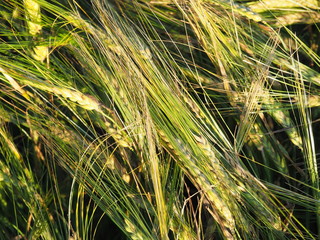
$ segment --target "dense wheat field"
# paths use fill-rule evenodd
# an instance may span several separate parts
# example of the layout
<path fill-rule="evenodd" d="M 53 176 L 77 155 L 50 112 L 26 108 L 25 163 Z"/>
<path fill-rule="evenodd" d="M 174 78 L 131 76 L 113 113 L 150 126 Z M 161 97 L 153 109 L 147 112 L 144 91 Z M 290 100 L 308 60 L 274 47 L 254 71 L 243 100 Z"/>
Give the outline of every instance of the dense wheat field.
<path fill-rule="evenodd" d="M 258 1 L 206 0 L 1 0 L 0 5 L 0 239 L 8 240 L 47 239 L 67 240 L 120 239 L 148 240 L 153 239 L 205 240 L 216 239 L 241 240 L 320 239 L 320 196 L 319 175 L 320 139 L 320 30 L 320 8 L 316 0 L 262 0 Z"/>

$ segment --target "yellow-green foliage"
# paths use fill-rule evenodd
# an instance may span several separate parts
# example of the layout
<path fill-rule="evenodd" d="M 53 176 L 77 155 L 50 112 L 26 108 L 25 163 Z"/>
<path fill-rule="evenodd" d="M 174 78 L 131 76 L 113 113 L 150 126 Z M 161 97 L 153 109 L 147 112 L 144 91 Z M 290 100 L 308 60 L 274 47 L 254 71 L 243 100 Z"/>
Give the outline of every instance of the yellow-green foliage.
<path fill-rule="evenodd" d="M 235 1 L 215 0 L 159 1 L 147 0 L 81 1 L 13 0 L 0 3 L 0 225 L 0 239 L 97 239 L 103 237 L 114 239 L 197 239 L 318 239 L 320 232 L 320 197 L 318 151 L 320 63 L 317 40 L 320 34 L 316 24 L 319 10 L 315 1 Z M 303 22 L 308 33 L 294 33 L 285 27 Z"/>

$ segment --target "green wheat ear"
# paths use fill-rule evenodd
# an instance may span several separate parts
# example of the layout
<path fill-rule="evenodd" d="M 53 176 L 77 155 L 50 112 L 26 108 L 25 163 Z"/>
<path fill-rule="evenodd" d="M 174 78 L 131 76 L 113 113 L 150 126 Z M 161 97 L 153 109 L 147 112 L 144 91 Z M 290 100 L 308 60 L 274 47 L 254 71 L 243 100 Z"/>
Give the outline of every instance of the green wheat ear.
<path fill-rule="evenodd" d="M 55 239 L 92 240 L 104 236 L 113 239 L 226 239 L 230 240 L 255 239 L 317 239 L 320 235 L 320 195 L 318 147 L 320 64 L 318 37 L 319 7 L 316 0 L 263 0 L 259 1 L 197 0 L 129 0 L 115 1 L 92 0 L 9 0 L 0 3 L 0 239 Z"/>

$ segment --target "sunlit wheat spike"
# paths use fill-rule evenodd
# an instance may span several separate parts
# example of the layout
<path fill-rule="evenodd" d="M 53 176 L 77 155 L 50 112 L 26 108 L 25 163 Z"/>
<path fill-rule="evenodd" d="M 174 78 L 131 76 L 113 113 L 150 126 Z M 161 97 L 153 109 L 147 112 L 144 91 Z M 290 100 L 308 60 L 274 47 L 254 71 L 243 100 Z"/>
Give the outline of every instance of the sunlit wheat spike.
<path fill-rule="evenodd" d="M 313 12 L 302 12 L 292 13 L 284 15 L 277 17 L 275 25 L 278 27 L 281 27 L 296 24 L 315 24 L 320 22 L 320 16 L 319 12 L 315 11 Z"/>
<path fill-rule="evenodd" d="M 203 0 L 203 2 L 211 3 L 219 5 L 225 8 L 227 7 L 231 9 L 233 11 L 247 18 L 256 22 L 260 22 L 262 21 L 262 17 L 256 12 L 249 7 L 251 6 L 246 6 L 240 3 L 234 2 L 235 1 L 220 0 L 216 1 L 208 0 Z"/>
<path fill-rule="evenodd" d="M 299 133 L 297 128 L 294 126 L 294 122 L 292 120 L 289 115 L 289 111 L 285 110 L 277 109 L 279 108 L 275 106 L 276 100 L 271 96 L 267 93 L 265 93 L 262 98 L 263 103 L 267 104 L 265 105 L 271 104 L 274 106 L 272 110 L 269 113 L 274 119 L 277 122 L 284 128 L 286 132 L 289 136 L 292 143 L 301 149 L 302 149 L 302 139 Z M 313 103 L 312 100 L 311 103 Z"/>
<path fill-rule="evenodd" d="M 165 142 L 164 146 L 168 148 L 168 150 L 172 152 L 174 156 L 178 156 L 182 154 L 178 151 L 176 149 L 172 144 L 170 139 L 169 139 L 164 131 L 160 129 L 158 129 L 158 133 L 160 136 L 161 140 Z"/>
<path fill-rule="evenodd" d="M 35 46 L 33 50 L 33 51 L 32 55 L 34 59 L 40 61 L 40 62 L 44 62 L 46 58 L 47 59 L 49 55 L 49 48 L 46 46 Z"/>
<path fill-rule="evenodd" d="M 40 33 L 42 29 L 41 23 L 41 19 L 40 4 L 35 0 L 24 0 L 24 6 L 26 11 L 27 21 L 28 28 L 31 35 L 36 35 Z"/>
<path fill-rule="evenodd" d="M 188 98 L 187 96 L 180 93 L 178 95 L 180 96 L 187 105 L 188 107 L 188 109 L 190 109 L 196 118 L 202 121 L 219 132 L 221 135 L 218 137 L 224 138 L 224 134 L 217 128 L 217 122 L 216 122 L 208 117 L 204 112 L 190 96 Z"/>
<path fill-rule="evenodd" d="M 86 94 L 83 93 L 75 89 L 73 89 L 65 87 L 61 87 L 49 84 L 45 82 L 36 82 L 22 77 L 22 81 L 26 84 L 39 89 L 42 90 L 61 96 L 74 102 L 79 104 L 82 108 L 89 110 L 94 110 L 98 112 L 102 112 L 101 103 L 94 97 L 90 95 Z"/>
<path fill-rule="evenodd" d="M 91 95 L 85 94 L 75 89 L 59 87 L 54 85 L 45 84 L 41 84 L 31 81 L 26 81 L 27 84 L 42 90 L 52 93 L 70 100 L 71 101 L 77 103 L 82 108 L 88 110 L 95 111 L 104 116 L 110 119 L 105 113 L 104 111 L 108 111 L 107 115 L 112 111 L 105 106 L 96 98 Z M 124 131 L 120 131 L 118 127 L 113 123 L 106 121 L 105 124 L 107 132 L 113 136 L 118 144 L 123 147 L 130 147 L 131 144 L 127 137 L 124 136 Z"/>
<path fill-rule="evenodd" d="M 11 151 L 16 158 L 20 161 L 24 160 L 23 159 L 21 155 L 16 146 L 6 133 L 6 131 L 4 129 L 0 128 L 0 135 L 3 139 L 7 146 Z"/>
<path fill-rule="evenodd" d="M 45 160 L 45 158 L 41 150 L 41 146 L 39 142 L 39 132 L 34 129 L 33 129 L 29 116 L 28 112 L 27 111 L 26 117 L 26 121 L 29 126 L 30 130 L 30 135 L 34 143 L 34 150 L 38 159 L 39 159 L 43 161 Z"/>
<path fill-rule="evenodd" d="M 102 166 L 102 167 L 106 167 L 122 176 L 123 180 L 129 183 L 130 181 L 130 177 L 127 172 L 127 171 L 114 155 L 115 154 L 110 154 L 105 151 L 107 147 L 105 142 L 108 140 L 109 136 L 102 140 L 97 139 L 96 141 L 91 142 L 82 138 L 82 137 L 69 129 L 59 127 L 59 124 L 51 124 L 47 127 L 49 128 L 53 138 L 58 138 L 63 141 L 67 144 L 69 144 L 73 147 L 77 147 L 80 149 L 85 146 L 85 154 L 89 156 L 94 159 L 95 158 L 100 159 L 99 162 Z M 54 123 L 55 121 L 53 118 L 52 121 Z"/>
<path fill-rule="evenodd" d="M 256 2 L 252 2 L 248 3 L 248 4 L 253 11 L 260 12 L 272 10 L 282 9 L 289 8 L 287 9 L 294 8 L 305 8 L 318 9 L 318 1 L 316 0 L 308 0 L 304 1 L 300 0 L 284 0 L 280 1 L 276 0 L 261 0 L 263 1 Z"/>
<path fill-rule="evenodd" d="M 173 211 L 174 215 L 169 219 L 169 224 L 170 230 L 172 230 L 173 231 L 175 236 L 176 236 L 176 239 L 181 240 L 187 239 L 191 240 L 195 240 L 197 239 L 196 235 L 194 231 L 188 224 L 183 218 L 181 215 L 181 213 L 176 205 L 173 206 Z"/>
<path fill-rule="evenodd" d="M 42 29 L 41 20 L 41 13 L 40 4 L 35 0 L 24 0 L 24 6 L 26 13 L 26 19 L 29 31 L 29 33 L 33 36 L 39 35 L 40 34 Z M 33 58 L 41 62 L 43 62 L 47 57 L 48 59 L 49 52 L 49 48 L 46 46 L 35 46 L 32 54 Z"/>
<path fill-rule="evenodd" d="M 190 69 L 182 68 L 181 70 L 186 77 L 193 79 L 198 82 L 204 84 L 210 84 L 215 83 L 217 88 L 222 88 L 221 83 L 218 81 L 214 79 L 212 79 L 208 77 L 206 77 L 200 74 L 195 75 Z"/>
<path fill-rule="evenodd" d="M 72 101 L 77 103 L 83 108 L 89 110 L 94 110 L 98 112 L 101 112 L 101 104 L 97 99 L 92 96 L 85 94 L 82 93 L 76 90 L 67 89 L 67 88 L 56 87 L 52 87 L 51 90 L 54 93 L 58 95 L 60 95 L 71 100 Z"/>
<path fill-rule="evenodd" d="M 245 182 L 241 182 L 241 180 L 237 182 L 238 184 L 237 188 L 241 196 L 240 200 L 239 198 L 240 203 L 244 202 L 249 201 L 253 208 L 254 214 L 267 225 L 269 225 L 278 230 L 282 230 L 282 225 L 280 217 L 280 212 L 277 211 L 276 206 L 272 198 L 272 194 L 267 190 L 266 186 L 244 169 L 238 167 L 234 170 L 238 172 L 240 177 L 247 180 Z"/>
<path fill-rule="evenodd" d="M 181 1 L 174 0 L 168 1 L 170 0 L 166 0 L 164 1 L 151 1 L 150 4 L 166 4 L 175 3 L 179 5 L 185 9 L 189 2 L 189 4 L 193 4 L 193 2 L 198 2 L 202 4 L 212 4 L 220 6 L 229 10 L 231 9 L 235 12 L 236 12 L 242 16 L 255 21 L 258 22 L 262 21 L 262 19 L 260 15 L 254 11 L 248 6 L 232 1 L 232 2 L 225 0 L 219 0 L 217 1 L 209 0 L 195 1 L 197 0 Z"/>
<path fill-rule="evenodd" d="M 217 157 L 215 151 L 214 153 L 214 149 L 209 142 L 204 136 L 196 135 L 198 134 L 193 134 L 194 137 L 196 141 L 198 147 L 202 150 L 202 154 L 206 157 L 207 161 L 206 168 L 210 171 L 218 176 L 218 178 L 224 178 L 225 180 L 224 184 L 228 185 L 232 185 L 232 184 L 229 180 L 224 168 L 222 166 Z"/>
<path fill-rule="evenodd" d="M 144 236 L 145 235 L 140 232 L 139 231 L 131 221 L 129 218 L 125 218 L 124 221 L 125 225 L 125 229 L 129 234 L 131 239 L 136 240 L 145 240 Z"/>
<path fill-rule="evenodd" d="M 106 139 L 102 140 L 103 141 L 98 140 L 98 143 L 92 142 L 88 143 L 87 152 L 89 154 L 93 157 L 91 158 L 96 158 L 100 160 L 99 163 L 100 163 L 102 168 L 105 169 L 105 166 L 106 167 L 119 175 L 125 182 L 130 183 L 131 179 L 131 178 L 126 169 L 115 156 L 113 153 L 109 153 L 105 151 L 107 148 L 107 144 L 108 136 Z"/>
<path fill-rule="evenodd" d="M 1 168 L 0 175 L 0 182 L 8 181 L 9 183 L 10 179 L 12 179 L 12 174 L 10 173 L 10 169 L 2 162 L 0 162 L 0 170 Z"/>
<path fill-rule="evenodd" d="M 174 147 L 171 143 L 169 149 L 175 156 L 179 158 L 183 158 L 184 160 L 188 160 L 188 162 L 185 162 L 184 166 L 189 172 L 193 178 L 195 183 L 199 188 L 199 189 L 203 190 L 205 195 L 212 205 L 215 210 L 211 212 L 213 217 L 221 226 L 222 230 L 224 234 L 227 239 L 233 239 L 234 230 L 236 227 L 234 218 L 230 210 L 228 205 L 225 201 L 223 197 L 215 190 L 215 186 L 211 184 L 207 178 L 202 172 L 194 161 L 194 157 L 190 150 L 178 139 L 176 139 L 176 143 L 178 147 Z M 164 136 L 163 138 L 167 140 L 165 136 L 164 132 L 160 131 L 160 134 Z M 234 208 L 235 206 L 231 207 Z"/>
<path fill-rule="evenodd" d="M 274 156 L 274 161 L 272 162 L 276 165 L 277 169 L 286 174 L 288 174 L 288 168 L 286 164 L 286 159 L 279 154 L 272 148 L 272 144 L 270 141 L 270 139 L 280 145 L 279 146 L 282 150 L 282 147 L 278 142 L 275 137 L 271 135 L 270 138 L 265 137 L 261 128 L 259 124 L 255 123 L 252 128 L 249 134 L 248 135 L 248 142 L 247 142 L 249 145 L 254 144 L 258 150 L 264 152 L 268 155 L 270 156 Z M 284 153 L 286 157 L 288 157 L 288 153 L 283 149 L 283 155 Z M 263 118 L 263 114 L 260 114 L 260 117 Z"/>
<path fill-rule="evenodd" d="M 105 129 L 110 136 L 112 136 L 118 145 L 124 148 L 131 148 L 132 146 L 132 142 L 129 138 L 128 135 L 126 135 L 124 130 L 120 130 L 114 123 L 109 121 L 105 121 Z"/>
<path fill-rule="evenodd" d="M 184 96 L 183 95 L 183 99 L 184 101 L 192 111 L 198 119 L 202 119 L 206 120 L 205 115 L 203 113 L 194 101 L 194 99 L 193 101 L 190 97 Z"/>
<path fill-rule="evenodd" d="M 295 145 L 301 149 L 303 148 L 303 142 L 301 137 L 291 118 L 289 117 L 289 113 L 286 111 L 277 110 L 270 113 L 275 120 L 285 128 L 286 132 L 290 137 L 290 139 L 294 145 Z"/>
<path fill-rule="evenodd" d="M 194 176 L 192 177 L 195 177 L 195 181 L 198 185 L 198 187 L 202 189 L 207 199 L 213 207 L 212 211 L 211 212 L 212 217 L 218 222 L 223 232 L 224 236 L 228 239 L 234 239 L 236 226 L 235 220 L 228 205 L 225 202 L 225 201 L 214 189 L 215 186 L 212 186 L 202 174 L 200 173 L 197 174 L 196 171 L 193 171 Z"/>
<path fill-rule="evenodd" d="M 0 67 L 0 71 L 9 82 L 12 87 L 23 96 L 27 99 L 30 100 L 30 96 L 32 96 L 31 93 L 30 93 L 22 88 L 19 84 L 4 68 Z"/>
<path fill-rule="evenodd" d="M 307 101 L 306 105 L 310 108 L 315 107 L 319 107 L 320 105 L 320 96 L 316 95 L 310 95 L 307 97 Z"/>
<path fill-rule="evenodd" d="M 161 137 L 161 138 L 164 142 L 169 143 L 170 141 L 163 130 L 159 129 L 158 128 L 158 133 Z"/>
<path fill-rule="evenodd" d="M 232 216 L 232 211 L 236 211 L 237 207 L 232 201 L 227 201 L 231 199 L 227 197 L 229 190 L 224 194 L 221 189 L 225 186 L 232 187 L 232 185 L 228 185 L 227 177 L 219 170 L 220 166 L 214 166 L 219 168 L 214 170 L 214 174 L 218 181 L 212 184 L 207 177 L 202 171 L 196 162 L 195 158 L 189 149 L 179 139 L 175 139 L 179 147 L 179 151 L 181 151 L 180 158 L 184 158 L 188 159 L 188 163 L 185 166 L 192 176 L 196 185 L 203 191 L 207 199 L 212 205 L 214 210 L 211 211 L 213 217 L 220 225 L 224 235 L 228 239 L 234 239 L 234 237 L 236 226 L 235 220 L 233 214 Z M 219 183 L 219 181 L 227 181 L 224 186 Z M 210 168 L 208 164 L 206 166 Z M 201 141 L 204 142 L 203 138 Z M 235 193 L 237 190 L 235 188 Z"/>
<path fill-rule="evenodd" d="M 48 128 L 49 128 L 53 136 L 59 138 L 64 141 L 68 143 L 78 142 L 82 142 L 82 140 L 79 135 L 76 134 L 72 131 L 68 131 L 68 130 L 64 128 L 60 128 L 59 125 L 55 124 L 48 124 Z"/>
<path fill-rule="evenodd" d="M 264 203 L 269 201 L 266 196 L 266 198 L 258 197 L 260 192 L 252 193 L 251 187 L 248 186 L 244 188 L 236 184 L 230 180 L 228 175 L 218 162 L 214 160 L 216 157 L 214 152 L 208 141 L 204 137 L 193 134 L 196 140 L 198 145 L 203 151 L 203 152 L 210 160 L 211 165 L 207 165 L 207 169 L 208 169 L 217 176 L 217 179 L 224 180 L 222 185 L 219 180 L 217 181 L 216 186 L 217 188 L 226 189 L 225 192 L 226 195 L 220 194 L 220 199 L 227 199 L 231 197 L 235 199 L 241 203 L 244 203 L 242 194 L 252 194 L 255 196 L 251 201 L 252 205 L 256 207 L 265 220 L 270 222 L 274 226 L 279 227 L 276 229 L 280 229 L 281 222 L 278 215 L 272 213 L 269 209 Z M 246 231 L 252 231 L 251 227 L 245 218 L 243 216 L 240 219 L 242 228 Z M 242 176 L 246 176 L 247 179 L 253 177 L 249 174 L 245 173 L 244 169 L 238 167 L 234 171 L 240 171 Z M 232 209 L 232 212 L 237 211 L 238 207 L 230 202 L 228 205 L 229 209 Z M 202 177 L 198 180 L 204 182 L 204 177 L 198 170 L 197 174 Z M 253 182 L 252 180 L 253 186 L 257 184 L 254 180 Z M 260 199 L 264 199 L 261 203 Z M 246 180 L 249 182 L 251 180 Z M 244 189 L 246 189 L 244 193 Z"/>
<path fill-rule="evenodd" d="M 215 161 L 216 161 L 216 156 L 209 142 L 204 136 L 201 136 L 194 134 L 193 135 L 200 149 L 202 149 L 204 154 L 210 159 L 212 163 Z M 215 167 L 213 166 L 212 166 L 213 168 Z"/>
<path fill-rule="evenodd" d="M 125 54 L 124 50 L 123 49 L 120 45 L 115 42 L 115 39 L 110 38 L 107 33 L 106 33 L 85 20 L 79 15 L 73 14 L 67 13 L 69 14 L 62 15 L 69 23 L 85 32 L 90 34 L 100 39 L 101 42 L 109 49 L 115 54 L 120 56 Z"/>

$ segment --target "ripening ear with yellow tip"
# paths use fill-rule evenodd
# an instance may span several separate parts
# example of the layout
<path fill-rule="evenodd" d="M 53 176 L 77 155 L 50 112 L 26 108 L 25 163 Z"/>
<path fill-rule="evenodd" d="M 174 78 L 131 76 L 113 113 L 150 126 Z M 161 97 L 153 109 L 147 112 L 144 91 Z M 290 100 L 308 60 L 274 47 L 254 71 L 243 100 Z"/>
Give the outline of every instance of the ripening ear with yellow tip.
<path fill-rule="evenodd" d="M 318 5 L 313 1 L 258 1 L 190 0 L 186 1 L 166 0 L 116 0 L 112 1 L 92 0 L 12 0 L 2 2 L 0 9 L 0 210 L 0 239 L 188 239 L 226 239 L 230 240 L 251 239 L 317 239 L 320 233 L 320 198 L 318 165 L 319 91 Z"/>

